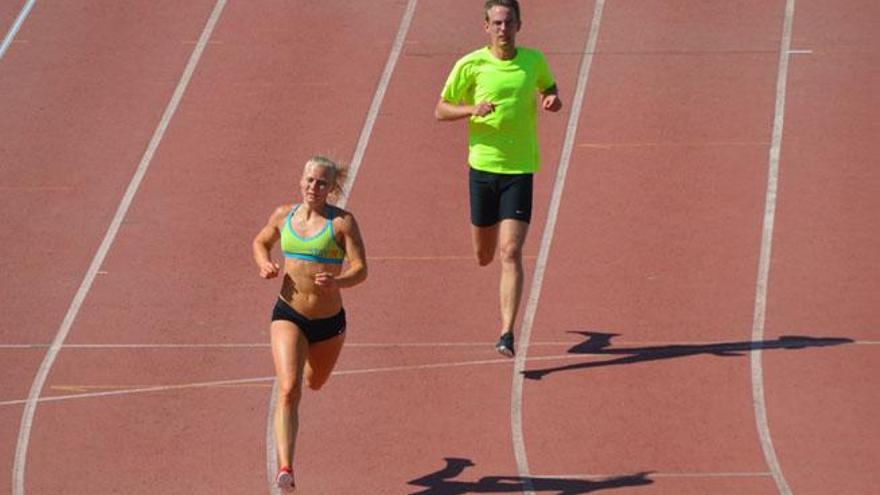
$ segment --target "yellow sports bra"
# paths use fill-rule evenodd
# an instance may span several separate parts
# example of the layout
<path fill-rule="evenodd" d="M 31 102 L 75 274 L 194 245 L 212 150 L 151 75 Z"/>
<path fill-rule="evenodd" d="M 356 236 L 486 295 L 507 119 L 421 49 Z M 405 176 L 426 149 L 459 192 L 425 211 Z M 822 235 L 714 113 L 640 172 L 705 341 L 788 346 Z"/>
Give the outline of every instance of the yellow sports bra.
<path fill-rule="evenodd" d="M 296 205 L 291 210 L 287 217 L 281 230 L 281 247 L 285 258 L 292 258 L 321 263 L 342 264 L 345 256 L 344 250 L 336 241 L 332 225 L 336 209 L 332 207 L 327 206 L 328 216 L 324 229 L 309 237 L 303 237 L 296 233 L 291 224 L 293 216 L 300 205 Z"/>

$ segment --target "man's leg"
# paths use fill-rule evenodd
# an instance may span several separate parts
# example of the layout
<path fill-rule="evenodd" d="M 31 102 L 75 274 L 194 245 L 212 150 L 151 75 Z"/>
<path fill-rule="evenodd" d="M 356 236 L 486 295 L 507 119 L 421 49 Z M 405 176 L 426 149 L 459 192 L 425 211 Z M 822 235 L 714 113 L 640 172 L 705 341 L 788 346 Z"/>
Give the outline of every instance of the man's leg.
<path fill-rule="evenodd" d="M 495 224 L 490 226 L 480 227 L 472 225 L 472 235 L 474 251 L 477 261 L 480 266 L 486 266 L 492 262 L 498 245 L 499 225 Z"/>
<path fill-rule="evenodd" d="M 528 230 L 529 223 L 522 221 L 510 219 L 501 220 L 499 232 L 501 272 L 500 287 L 500 304 L 502 325 L 501 334 L 512 332 L 518 311 L 522 293 L 524 277 L 522 262 L 522 252 Z"/>

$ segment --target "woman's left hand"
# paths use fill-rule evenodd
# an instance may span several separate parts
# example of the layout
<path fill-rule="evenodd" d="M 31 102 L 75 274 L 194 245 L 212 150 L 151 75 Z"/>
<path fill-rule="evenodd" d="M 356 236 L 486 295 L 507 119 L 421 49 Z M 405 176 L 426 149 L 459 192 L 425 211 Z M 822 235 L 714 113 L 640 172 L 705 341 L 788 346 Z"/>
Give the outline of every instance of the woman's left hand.
<path fill-rule="evenodd" d="M 337 283 L 335 277 L 332 273 L 328 272 L 320 272 L 314 275 L 314 279 L 315 285 L 321 288 L 328 289 L 333 289 L 337 288 Z"/>

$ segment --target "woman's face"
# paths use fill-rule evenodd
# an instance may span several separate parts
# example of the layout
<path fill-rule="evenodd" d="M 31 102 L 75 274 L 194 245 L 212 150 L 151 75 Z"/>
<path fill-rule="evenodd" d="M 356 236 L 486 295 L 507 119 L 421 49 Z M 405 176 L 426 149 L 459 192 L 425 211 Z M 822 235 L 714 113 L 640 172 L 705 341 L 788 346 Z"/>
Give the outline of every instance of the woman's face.
<path fill-rule="evenodd" d="M 332 187 L 334 178 L 332 170 L 324 166 L 315 164 L 310 162 L 305 166 L 300 183 L 302 196 L 304 201 L 311 204 L 320 204 L 324 203 Z"/>

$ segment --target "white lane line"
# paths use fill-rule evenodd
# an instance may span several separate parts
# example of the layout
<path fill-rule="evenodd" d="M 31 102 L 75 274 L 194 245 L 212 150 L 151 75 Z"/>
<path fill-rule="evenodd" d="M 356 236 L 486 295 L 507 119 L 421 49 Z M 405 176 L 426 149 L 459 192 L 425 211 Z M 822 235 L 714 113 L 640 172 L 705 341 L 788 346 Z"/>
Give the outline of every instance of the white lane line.
<path fill-rule="evenodd" d="M 544 271 L 548 260 L 567 172 L 569 166 L 583 102 L 585 98 L 587 83 L 597 43 L 604 4 L 604 0 L 596 0 L 590 30 L 582 56 L 577 84 L 557 172 L 539 252 L 535 267 L 529 296 L 522 322 L 512 381 L 511 406 L 511 425 L 513 446 L 519 475 L 524 479 L 524 493 L 532 495 L 534 488 L 529 479 L 529 469 L 522 426 L 522 412 L 524 372 L 533 323 L 537 309 L 544 276 Z"/>
<path fill-rule="evenodd" d="M 769 472 L 705 472 L 703 473 L 651 473 L 650 476 L 660 478 L 715 478 L 738 477 L 769 477 L 773 474 Z"/>
<path fill-rule="evenodd" d="M 671 141 L 667 142 L 583 142 L 576 145 L 578 147 L 607 150 L 617 149 L 640 148 L 662 148 L 685 147 L 697 147 L 701 148 L 716 147 L 761 147 L 768 146 L 770 143 L 758 141 L 708 141 L 702 142 L 696 141 L 690 142 Z"/>
<path fill-rule="evenodd" d="M 222 343 L 212 344 L 208 343 L 160 344 L 65 344 L 60 347 L 65 350 L 140 349 L 178 349 L 182 350 L 197 349 L 247 349 L 254 348 L 261 349 L 270 347 L 270 343 Z M 471 347 L 482 348 L 492 345 L 496 342 L 484 341 L 486 342 L 346 342 L 345 347 L 350 349 L 415 348 Z M 730 342 L 719 341 L 659 341 L 623 340 L 614 343 L 614 347 L 603 349 L 607 351 L 626 351 L 627 347 L 640 346 L 680 346 L 719 345 L 730 344 Z M 531 341 L 528 347 L 551 346 L 572 346 L 580 343 L 580 341 Z M 0 344 L 0 349 L 43 349 L 48 348 L 49 344 Z M 880 345 L 880 341 L 863 340 L 849 341 L 846 345 Z"/>
<path fill-rule="evenodd" d="M 179 349 L 183 350 L 190 349 L 223 349 L 230 348 L 234 349 L 245 348 L 264 348 L 269 347 L 269 343 L 218 343 L 216 344 L 66 344 L 61 346 L 62 349 L 69 350 L 91 350 L 114 349 Z M 0 345 L 0 349 L 37 349 L 50 347 L 50 345 L 44 344 L 8 344 L 6 345 Z"/>
<path fill-rule="evenodd" d="M 267 480 L 270 494 L 275 495 L 281 493 L 279 488 L 275 484 L 275 477 L 278 470 L 278 463 L 276 443 L 274 437 L 274 416 L 276 404 L 276 396 L 278 392 L 278 386 L 276 377 L 269 378 L 272 384 L 271 394 L 267 409 L 266 425 L 266 438 L 265 445 Z"/>
<path fill-rule="evenodd" d="M 408 0 L 402 19 L 381 77 L 375 92 L 349 168 L 349 172 L 343 187 L 344 195 L 337 205 L 344 209 L 360 167 L 385 95 L 412 21 L 418 0 Z M 273 423 L 277 392 L 277 381 L 273 386 L 268 406 L 266 436 L 267 478 L 271 494 L 281 493 L 274 484 L 274 479 L 278 469 Z"/>
<path fill-rule="evenodd" d="M 41 397 L 37 401 L 43 403 L 79 399 L 95 398 L 150 393 L 209 387 L 223 387 L 259 383 L 270 383 L 274 381 L 274 377 L 251 378 L 187 383 L 170 385 L 160 385 L 80 393 Z M 337 370 L 332 373 L 333 377 L 395 372 L 421 371 L 428 370 L 489 365 L 503 365 L 512 363 L 508 358 L 494 358 L 482 360 L 460 361 L 407 365 L 391 366 L 346 370 Z M 528 358 L 530 362 L 539 361 L 576 359 L 584 359 L 579 355 L 566 354 Z M 26 398 L 13 400 L 0 401 L 0 406 L 13 406 L 27 404 Z M 69 384 L 64 387 L 74 387 Z M 101 385 L 102 388 L 109 385 Z"/>
<path fill-rule="evenodd" d="M 32 185 L 14 186 L 2 185 L 0 188 L 0 192 L 69 192 L 74 190 L 74 188 L 67 186 L 39 185 Z"/>
<path fill-rule="evenodd" d="M 275 377 L 259 377 L 255 378 L 236 379 L 168 385 L 146 385 L 133 387 L 129 385 L 61 385 L 52 387 L 56 389 L 63 388 L 67 389 L 86 388 L 116 388 L 116 390 L 106 390 L 102 392 L 89 392 L 43 397 L 39 398 L 37 402 L 53 402 L 65 400 L 80 399 L 134 394 L 207 387 L 226 387 L 262 383 L 271 383 Z M 414 372 L 427 370 L 455 368 L 461 367 L 510 364 L 511 360 L 504 358 L 417 364 L 390 366 L 334 371 L 331 376 L 351 376 L 390 372 Z M 598 355 L 577 354 L 568 353 L 562 354 L 539 356 L 534 356 L 526 358 L 529 363 L 551 361 L 559 361 L 574 360 L 601 364 L 605 361 L 613 361 L 618 356 Z M 0 406 L 12 406 L 25 404 L 27 399 L 0 401 Z M 484 348 L 492 343 L 486 342 L 479 345 Z M 537 345 L 532 342 L 531 347 Z"/>
<path fill-rule="evenodd" d="M 736 478 L 747 477 L 770 477 L 772 473 L 766 472 L 692 472 L 694 473 L 674 472 L 651 472 L 646 474 L 646 477 L 655 478 L 728 478 L 732 477 Z M 579 479 L 589 481 L 601 481 L 614 479 L 620 475 L 604 474 L 575 474 L 571 475 L 533 475 L 534 478 L 547 479 Z"/>
<path fill-rule="evenodd" d="M 102 242 L 98 249 L 54 339 L 48 350 L 33 382 L 22 416 L 15 454 L 13 469 L 13 495 L 24 495 L 24 477 L 28 444 L 38 400 L 49 372 L 59 352 L 113 242 L 156 151 L 175 112 L 210 36 L 227 0 L 218 0 L 194 49 L 184 71 L 133 177 L 128 186 Z"/>
<path fill-rule="evenodd" d="M 344 188 L 345 195 L 339 203 L 339 207 L 345 207 L 346 201 L 350 194 L 350 189 L 354 183 L 371 136 L 373 128 L 393 73 L 411 23 L 418 1 L 414 0 L 409 0 L 404 13 L 390 53 L 372 101 L 353 156 Z"/>
<path fill-rule="evenodd" d="M 2 59 L 30 12 L 37 0 L 28 0 L 18 15 L 12 26 L 0 45 L 0 61 Z"/>
<path fill-rule="evenodd" d="M 225 386 L 269 382 L 274 378 L 268 377 L 254 378 L 232 380 L 226 380 L 169 385 L 162 385 L 114 390 L 60 395 L 44 397 L 39 398 L 37 402 L 46 403 L 64 401 L 79 399 L 87 399 L 162 392 L 189 389 Z M 0 406 L 13 406 L 27 403 L 27 400 L 11 400 L 0 402 Z"/>
<path fill-rule="evenodd" d="M 779 166 L 783 128 L 787 79 L 795 4 L 795 0 L 787 0 L 778 66 L 774 120 L 769 154 L 768 173 L 756 290 L 752 335 L 751 340 L 756 343 L 765 339 L 765 323 L 768 283 L 778 188 Z M 756 347 L 750 355 L 753 403 L 758 433 L 765 460 L 781 495 L 791 495 L 791 491 L 784 477 L 772 442 L 768 422 L 764 388 L 761 347 Z"/>

